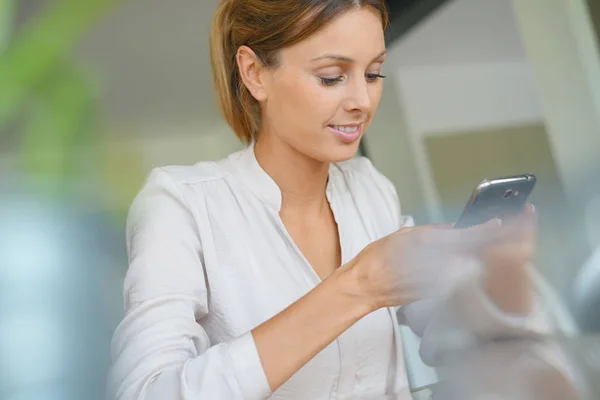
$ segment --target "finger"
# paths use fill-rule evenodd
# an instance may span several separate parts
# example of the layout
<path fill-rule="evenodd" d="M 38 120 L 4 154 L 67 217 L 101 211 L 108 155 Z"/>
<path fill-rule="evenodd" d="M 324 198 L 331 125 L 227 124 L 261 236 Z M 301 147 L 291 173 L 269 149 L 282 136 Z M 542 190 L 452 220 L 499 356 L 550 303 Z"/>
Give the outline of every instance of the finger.
<path fill-rule="evenodd" d="M 503 225 L 503 221 L 499 218 L 493 218 L 482 224 L 477 225 L 464 229 L 456 230 L 464 237 L 471 237 L 475 238 L 488 235 L 493 232 L 498 232 Z"/>
<path fill-rule="evenodd" d="M 428 235 L 435 235 L 436 232 L 451 229 L 454 225 L 446 224 L 427 224 L 425 225 L 420 225 L 409 227 L 403 227 L 391 234 L 394 235 L 400 235 L 415 231 L 425 232 Z"/>
<path fill-rule="evenodd" d="M 521 210 L 517 215 L 510 216 L 508 219 L 514 220 L 535 221 L 537 218 L 537 213 L 534 205 L 530 203 L 527 203 Z"/>
<path fill-rule="evenodd" d="M 401 234 L 410 232 L 416 229 L 420 229 L 422 227 L 418 226 L 412 226 L 410 227 L 402 227 L 400 228 L 396 231 L 391 234 L 392 235 L 397 234 Z"/>
<path fill-rule="evenodd" d="M 526 206 L 526 208 L 525 212 L 530 221 L 535 225 L 537 225 L 538 221 L 538 214 L 534 205 L 530 203 Z"/>
<path fill-rule="evenodd" d="M 527 203 L 523 208 L 517 217 L 529 222 L 536 222 L 537 220 L 537 214 L 538 216 L 536 209 L 534 205 L 530 203 Z"/>
<path fill-rule="evenodd" d="M 436 224 L 435 226 L 436 228 L 445 230 L 448 229 L 453 229 L 455 228 L 455 224 Z"/>
<path fill-rule="evenodd" d="M 513 234 L 521 232 L 529 232 L 537 230 L 537 214 L 535 208 L 532 204 L 527 204 L 519 214 L 505 219 L 503 226 L 507 230 L 507 234 Z M 512 230 L 513 232 L 508 232 Z"/>
<path fill-rule="evenodd" d="M 454 228 L 454 224 L 447 224 L 437 223 L 439 224 L 434 224 L 422 225 L 421 227 L 425 229 L 439 229 L 441 230 L 452 229 Z"/>
<path fill-rule="evenodd" d="M 501 220 L 497 218 L 494 218 L 483 224 L 473 226 L 468 228 L 458 229 L 454 229 L 446 235 L 448 245 L 456 245 L 459 249 L 466 250 L 478 248 L 491 242 L 498 239 L 502 232 L 501 228 L 503 224 Z"/>

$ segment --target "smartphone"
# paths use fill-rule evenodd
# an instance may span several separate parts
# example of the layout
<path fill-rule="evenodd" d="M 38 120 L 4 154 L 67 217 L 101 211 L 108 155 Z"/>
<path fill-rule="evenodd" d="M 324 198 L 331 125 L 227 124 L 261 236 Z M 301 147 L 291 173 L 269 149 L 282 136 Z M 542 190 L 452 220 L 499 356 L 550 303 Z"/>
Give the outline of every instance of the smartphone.
<path fill-rule="evenodd" d="M 527 200 L 536 183 L 536 177 L 532 174 L 525 174 L 521 175 L 499 178 L 489 180 L 485 179 L 474 190 L 464 210 L 454 228 L 465 228 L 476 225 L 482 224 L 494 218 L 504 218 L 519 213 L 527 203 Z"/>

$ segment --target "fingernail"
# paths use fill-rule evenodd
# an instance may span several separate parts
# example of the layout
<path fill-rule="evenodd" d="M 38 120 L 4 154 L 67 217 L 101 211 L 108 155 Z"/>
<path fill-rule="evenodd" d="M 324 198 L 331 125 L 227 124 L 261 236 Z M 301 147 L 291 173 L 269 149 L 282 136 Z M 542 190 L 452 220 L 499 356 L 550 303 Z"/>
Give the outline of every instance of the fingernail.
<path fill-rule="evenodd" d="M 529 211 L 532 213 L 534 213 L 536 209 L 535 210 L 535 206 L 531 203 L 529 203 Z"/>
<path fill-rule="evenodd" d="M 500 227 L 502 226 L 502 220 L 499 218 L 493 218 L 490 222 L 490 224 L 495 226 Z"/>

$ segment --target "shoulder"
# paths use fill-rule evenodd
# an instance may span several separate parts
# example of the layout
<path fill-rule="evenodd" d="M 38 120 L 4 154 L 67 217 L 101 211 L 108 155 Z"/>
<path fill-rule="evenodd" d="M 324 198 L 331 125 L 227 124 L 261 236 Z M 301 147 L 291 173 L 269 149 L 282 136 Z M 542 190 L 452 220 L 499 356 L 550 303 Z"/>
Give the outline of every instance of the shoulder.
<path fill-rule="evenodd" d="M 134 199 L 129 210 L 127 221 L 128 229 L 143 222 L 154 221 L 163 225 L 169 220 L 174 221 L 193 218 L 194 210 L 190 205 L 198 202 L 194 200 L 201 191 L 204 184 L 225 179 L 229 174 L 228 170 L 222 166 L 222 161 L 215 162 L 202 162 L 192 165 L 174 165 L 158 167 L 151 170 Z"/>
<path fill-rule="evenodd" d="M 157 192 L 168 193 L 175 197 L 184 197 L 191 188 L 195 188 L 209 182 L 213 182 L 226 179 L 230 175 L 230 171 L 226 167 L 227 159 L 216 161 L 207 161 L 201 162 L 191 165 L 170 165 L 153 168 L 147 176 L 134 202 L 140 198 L 143 198 L 149 194 L 153 194 Z"/>
<path fill-rule="evenodd" d="M 209 161 L 207 162 L 202 162 L 192 165 L 171 165 L 154 168 L 149 175 L 146 184 L 158 180 L 165 179 L 170 180 L 173 184 L 182 186 L 200 184 L 204 182 L 218 180 L 225 178 L 229 173 L 222 165 L 224 161 Z"/>

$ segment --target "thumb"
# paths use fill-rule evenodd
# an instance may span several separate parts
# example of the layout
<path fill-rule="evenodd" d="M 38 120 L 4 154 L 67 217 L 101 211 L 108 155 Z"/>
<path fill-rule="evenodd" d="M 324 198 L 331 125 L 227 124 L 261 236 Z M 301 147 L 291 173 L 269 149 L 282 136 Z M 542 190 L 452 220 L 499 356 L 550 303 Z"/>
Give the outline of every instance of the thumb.
<path fill-rule="evenodd" d="M 435 231 L 442 230 L 454 229 L 454 225 L 453 224 L 441 223 L 431 223 L 433 224 L 419 225 L 414 227 L 414 228 L 418 228 L 420 230 Z"/>
<path fill-rule="evenodd" d="M 438 224 L 433 224 L 429 225 L 433 228 L 438 229 L 454 229 L 454 224 L 442 223 Z"/>

